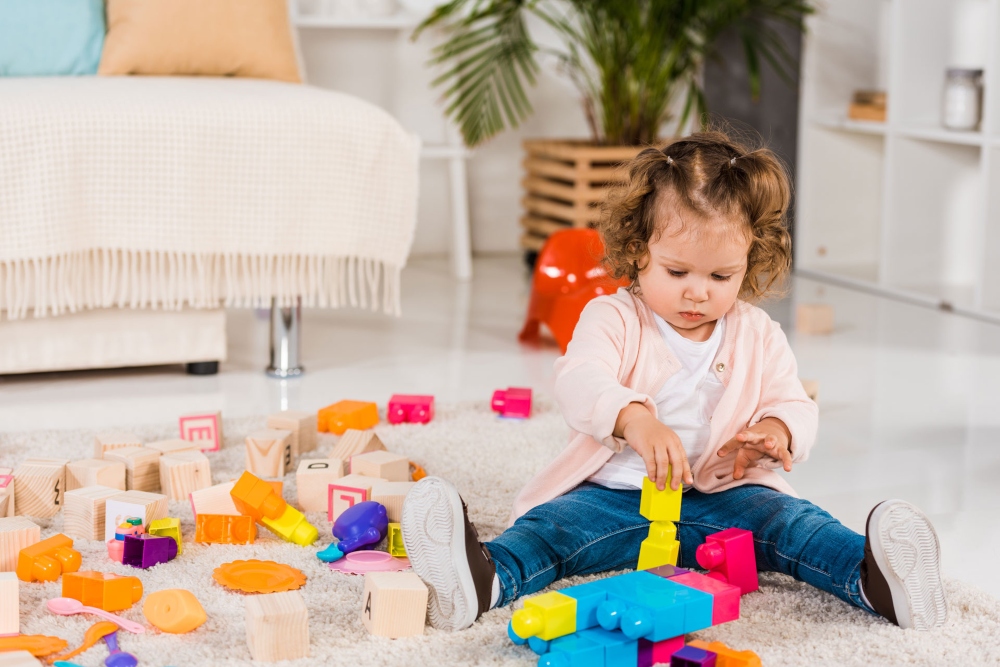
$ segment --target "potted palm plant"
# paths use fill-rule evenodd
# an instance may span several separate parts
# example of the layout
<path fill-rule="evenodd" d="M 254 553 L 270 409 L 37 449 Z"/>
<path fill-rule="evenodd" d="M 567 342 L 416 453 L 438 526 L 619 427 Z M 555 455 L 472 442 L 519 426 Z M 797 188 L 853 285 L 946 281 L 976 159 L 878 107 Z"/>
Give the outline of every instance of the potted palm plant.
<path fill-rule="evenodd" d="M 616 167 L 675 128 L 683 128 L 691 118 L 702 119 L 706 107 L 700 80 L 701 68 L 723 30 L 732 30 L 741 41 L 747 62 L 751 95 L 759 95 L 762 62 L 769 62 L 779 74 L 789 79 L 795 64 L 774 26 L 780 21 L 801 28 L 804 16 L 813 11 L 812 0 L 453 0 L 435 8 L 415 31 L 414 37 L 430 25 L 444 28 L 446 38 L 434 51 L 432 63 L 444 69 L 433 85 L 443 88 L 447 114 L 457 124 L 467 145 L 478 146 L 508 127 L 516 127 L 533 112 L 526 89 L 537 81 L 540 49 L 526 26 L 530 14 L 557 32 L 564 48 L 554 53 L 581 94 L 582 109 L 592 134 L 588 140 L 525 140 L 525 189 L 522 245 L 528 250 L 537 250 L 551 232 L 573 225 L 586 226 L 598 220 L 597 208 L 608 188 L 616 182 Z"/>

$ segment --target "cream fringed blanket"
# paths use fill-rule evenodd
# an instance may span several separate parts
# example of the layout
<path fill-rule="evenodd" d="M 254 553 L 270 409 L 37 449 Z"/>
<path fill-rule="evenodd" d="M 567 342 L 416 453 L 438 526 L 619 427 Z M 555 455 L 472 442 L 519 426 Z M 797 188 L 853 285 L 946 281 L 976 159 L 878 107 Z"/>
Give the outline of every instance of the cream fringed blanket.
<path fill-rule="evenodd" d="M 350 96 L 313 87 L 250 79 L 165 77 L 80 77 L 0 80 L 0 307 L 10 319 L 103 307 L 200 307 L 269 305 L 273 296 L 286 305 L 299 295 L 305 305 L 335 307 L 348 304 L 399 313 L 399 282 L 412 242 L 416 218 L 419 142 L 382 109 Z"/>

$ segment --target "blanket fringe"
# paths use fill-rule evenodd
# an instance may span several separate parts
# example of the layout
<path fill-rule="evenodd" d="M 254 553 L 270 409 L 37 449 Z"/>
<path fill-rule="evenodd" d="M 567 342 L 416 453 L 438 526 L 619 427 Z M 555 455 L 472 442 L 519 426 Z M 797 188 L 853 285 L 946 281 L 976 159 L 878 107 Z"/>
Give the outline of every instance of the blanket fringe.
<path fill-rule="evenodd" d="M 376 260 L 354 257 L 216 254 L 114 250 L 94 250 L 44 258 L 0 261 L 0 308 L 10 320 L 24 319 L 32 312 L 36 318 L 102 308 L 140 308 L 163 309 L 237 307 L 259 308 L 270 307 L 273 296 L 282 307 L 292 306 L 300 296 L 303 306 L 324 308 L 361 307 L 398 316 L 400 312 L 400 267 Z"/>

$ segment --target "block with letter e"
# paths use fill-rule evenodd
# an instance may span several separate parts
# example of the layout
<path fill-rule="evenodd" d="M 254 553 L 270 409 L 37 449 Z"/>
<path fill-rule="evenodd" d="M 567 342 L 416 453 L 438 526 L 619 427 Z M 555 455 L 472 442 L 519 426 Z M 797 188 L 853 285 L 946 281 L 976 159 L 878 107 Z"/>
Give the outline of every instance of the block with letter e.
<path fill-rule="evenodd" d="M 199 443 L 201 451 L 218 451 L 223 441 L 221 412 L 210 413 L 185 415 L 179 418 L 179 427 L 181 439 Z"/>
<path fill-rule="evenodd" d="M 356 474 L 352 474 L 341 478 L 328 486 L 328 521 L 334 522 L 342 512 L 356 504 L 370 499 L 373 485 L 388 480 Z"/>

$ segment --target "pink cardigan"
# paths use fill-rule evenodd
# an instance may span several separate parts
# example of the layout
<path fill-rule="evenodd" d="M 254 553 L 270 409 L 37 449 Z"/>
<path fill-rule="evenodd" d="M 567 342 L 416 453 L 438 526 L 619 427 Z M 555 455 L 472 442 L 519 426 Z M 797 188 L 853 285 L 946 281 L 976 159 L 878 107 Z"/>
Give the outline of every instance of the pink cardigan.
<path fill-rule="evenodd" d="M 597 471 L 615 453 L 620 452 L 627 443 L 612 434 L 619 412 L 632 401 L 644 404 L 655 417 L 658 411 L 653 398 L 667 379 L 680 368 L 680 363 L 666 343 L 646 303 L 623 288 L 615 294 L 595 298 L 584 309 L 565 355 L 556 361 L 555 399 L 572 431 L 568 446 L 523 488 L 516 499 L 510 523 L 530 509 L 566 493 Z M 711 421 L 708 447 L 696 461 L 691 461 L 695 488 L 707 494 L 746 484 L 760 484 L 796 496 L 791 486 L 775 470 L 781 463 L 773 460 L 764 467 L 751 467 L 740 481 L 731 476 L 736 453 L 719 458 L 716 451 L 741 430 L 767 417 L 779 418 L 790 430 L 793 463 L 805 462 L 815 440 L 818 422 L 818 405 L 808 398 L 797 376 L 797 364 L 783 331 L 763 310 L 739 300 L 727 314 L 725 336 L 712 368 L 725 388 Z"/>

